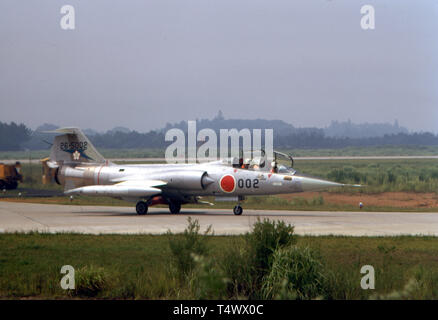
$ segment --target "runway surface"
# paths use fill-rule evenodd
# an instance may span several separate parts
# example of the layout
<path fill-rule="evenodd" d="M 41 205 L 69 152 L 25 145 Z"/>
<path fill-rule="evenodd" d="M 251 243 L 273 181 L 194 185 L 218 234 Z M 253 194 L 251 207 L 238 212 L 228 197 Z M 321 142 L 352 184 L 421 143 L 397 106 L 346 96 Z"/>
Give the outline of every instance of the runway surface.
<path fill-rule="evenodd" d="M 211 224 L 215 234 L 241 234 L 250 230 L 252 225 L 259 218 L 282 220 L 295 226 L 296 234 L 326 235 L 331 234 L 337 235 L 370 236 L 399 235 L 433 235 L 438 236 L 438 213 L 386 212 L 344 212 L 244 210 L 243 216 L 235 216 L 231 210 L 221 209 L 183 209 L 180 214 L 170 214 L 166 208 L 151 208 L 146 216 L 139 216 L 135 213 L 135 209 L 130 207 L 59 205 L 33 204 L 0 201 L 0 232 L 29 231 L 52 232 L 71 232 L 97 234 L 110 233 L 126 234 L 141 233 L 160 234 L 169 230 L 173 232 L 182 232 L 187 225 L 188 216 L 198 219 L 203 231 Z"/>

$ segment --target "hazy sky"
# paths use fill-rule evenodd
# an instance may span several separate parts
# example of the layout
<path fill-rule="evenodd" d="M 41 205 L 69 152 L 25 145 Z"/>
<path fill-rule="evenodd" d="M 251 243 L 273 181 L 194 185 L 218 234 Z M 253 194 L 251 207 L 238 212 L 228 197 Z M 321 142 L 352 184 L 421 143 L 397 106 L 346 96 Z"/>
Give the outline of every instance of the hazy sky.
<path fill-rule="evenodd" d="M 296 126 L 326 126 L 333 120 L 351 120 L 355 122 L 392 122 L 396 119 L 410 129 L 438 132 L 438 0 L 379 0 L 375 1 L 335 0 L 144 0 L 136 1 L 82 0 L 44 1 L 0 0 L 0 121 L 23 122 L 33 128 L 45 122 L 67 126 L 71 125 L 102 130 L 121 125 L 141 131 L 159 128 L 169 122 L 213 117 L 221 108 L 226 118 L 249 118 L 282 119 Z M 67 31 L 60 28 L 60 8 L 66 4 L 74 5 L 76 29 Z M 375 30 L 362 31 L 360 7 L 365 4 L 374 5 L 376 15 Z"/>

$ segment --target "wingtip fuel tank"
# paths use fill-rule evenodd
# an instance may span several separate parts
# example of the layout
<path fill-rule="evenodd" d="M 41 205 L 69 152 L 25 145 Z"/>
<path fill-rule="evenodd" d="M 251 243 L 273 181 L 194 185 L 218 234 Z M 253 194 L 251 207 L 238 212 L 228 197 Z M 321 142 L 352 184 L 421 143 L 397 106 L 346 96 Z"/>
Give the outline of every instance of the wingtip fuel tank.
<path fill-rule="evenodd" d="M 129 198 L 130 197 L 148 198 L 147 197 L 159 195 L 162 191 L 160 189 L 152 187 L 130 186 L 106 185 L 95 185 L 91 186 L 86 186 L 72 189 L 64 192 L 67 195 L 77 195 L 100 196 L 123 197 Z"/>

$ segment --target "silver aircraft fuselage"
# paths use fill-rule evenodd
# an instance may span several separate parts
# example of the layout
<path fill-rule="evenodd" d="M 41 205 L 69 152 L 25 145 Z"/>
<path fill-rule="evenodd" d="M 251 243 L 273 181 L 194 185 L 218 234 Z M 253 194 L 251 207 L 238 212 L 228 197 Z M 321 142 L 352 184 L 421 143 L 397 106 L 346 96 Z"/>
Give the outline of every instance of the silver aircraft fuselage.
<path fill-rule="evenodd" d="M 105 164 L 97 166 L 87 166 L 66 167 L 61 169 L 60 176 L 66 176 L 76 181 L 76 186 L 92 186 L 113 185 L 118 182 L 128 180 L 132 181 L 153 180 L 164 180 L 167 184 L 161 188 L 162 195 L 172 197 L 197 196 L 241 196 L 264 195 L 313 191 L 334 187 L 342 186 L 342 184 L 314 178 L 307 177 L 294 173 L 275 173 L 238 168 L 224 165 L 218 162 L 201 164 L 183 164 L 111 165 Z M 210 180 L 208 184 L 203 185 L 202 178 L 206 174 Z M 76 192 L 70 192 L 70 194 L 82 192 Z M 89 193 L 93 194 L 91 188 Z"/>
<path fill-rule="evenodd" d="M 108 196 L 137 202 L 136 209 L 138 214 L 146 214 L 148 206 L 156 204 L 168 204 L 171 213 L 179 213 L 182 204 L 189 203 L 199 203 L 199 196 L 213 196 L 219 199 L 229 198 L 238 203 L 234 209 L 234 214 L 239 215 L 243 212 L 239 202 L 246 196 L 268 195 L 320 190 L 333 187 L 344 186 L 342 184 L 300 175 L 290 167 L 284 165 L 278 166 L 276 157 L 271 164 L 265 156 L 245 161 L 241 158 L 236 163 L 235 158 L 197 164 L 150 164 L 144 165 L 138 164 L 124 165 L 112 163 L 104 159 L 79 128 L 61 128 L 54 132 L 63 134 L 55 137 L 51 151 L 50 160 L 45 163 L 46 168 L 57 183 L 64 185 L 64 192 L 68 195 L 83 195 Z M 276 151 L 276 156 L 282 154 Z"/>

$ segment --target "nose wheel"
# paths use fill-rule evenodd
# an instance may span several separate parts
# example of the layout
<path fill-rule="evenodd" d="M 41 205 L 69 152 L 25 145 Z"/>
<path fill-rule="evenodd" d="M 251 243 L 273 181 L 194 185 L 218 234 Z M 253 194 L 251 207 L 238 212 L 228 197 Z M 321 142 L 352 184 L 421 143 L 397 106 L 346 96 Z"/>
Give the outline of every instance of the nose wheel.
<path fill-rule="evenodd" d="M 147 203 L 143 201 L 138 201 L 136 205 L 136 211 L 138 215 L 143 215 L 147 214 L 148 208 L 148 207 Z"/>
<path fill-rule="evenodd" d="M 236 205 L 233 210 L 233 213 L 236 215 L 241 215 L 243 211 L 242 207 L 240 205 Z"/>

